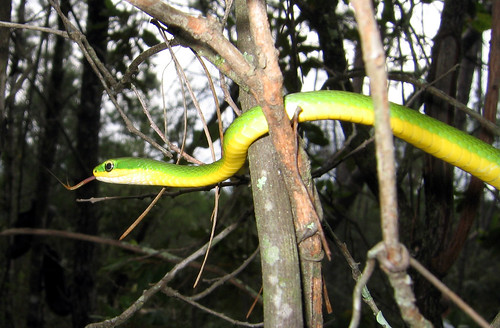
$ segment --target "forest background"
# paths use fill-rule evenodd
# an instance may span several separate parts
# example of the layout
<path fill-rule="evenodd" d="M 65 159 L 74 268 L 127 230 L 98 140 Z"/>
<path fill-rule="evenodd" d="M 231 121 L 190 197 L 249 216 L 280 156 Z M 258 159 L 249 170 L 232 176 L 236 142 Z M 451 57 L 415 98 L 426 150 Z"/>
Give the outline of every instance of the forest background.
<path fill-rule="evenodd" d="M 250 173 L 264 168 L 277 173 L 270 177 L 274 188 L 261 192 L 248 170 L 217 188 L 167 189 L 138 226 L 122 242 L 117 239 L 157 196 L 159 187 L 116 186 L 93 182 L 73 192 L 65 190 L 54 176 L 75 183 L 89 176 L 94 166 L 108 157 L 135 156 L 187 163 L 209 162 L 220 156 L 220 132 L 237 116 L 237 110 L 265 103 L 267 90 L 288 93 L 324 89 L 370 93 L 358 28 L 352 5 L 347 1 L 269 1 L 266 6 L 260 1 L 128 1 L 2 1 L 0 8 L 0 260 L 0 327 L 81 327 L 113 317 L 115 327 L 221 327 L 230 326 L 347 327 L 353 313 L 352 296 L 357 277 L 367 261 L 367 252 L 382 240 L 379 193 L 372 128 L 336 122 L 301 125 L 299 131 L 315 184 L 305 183 L 315 194 L 331 259 L 322 250 L 319 232 L 298 247 L 295 234 L 300 225 L 301 206 L 281 154 L 266 137 L 249 151 Z M 498 89 L 500 69 L 500 1 L 404 1 L 374 1 L 375 15 L 386 58 L 391 99 L 498 145 Z M 396 177 L 400 240 L 414 257 L 491 323 L 500 309 L 499 247 L 500 223 L 498 191 L 400 141 L 395 141 Z M 393 274 L 377 267 L 367 286 L 374 301 L 362 307 L 361 327 L 376 327 L 382 315 L 393 327 L 434 325 L 475 326 L 472 319 L 452 302 L 450 294 L 438 291 L 414 267 L 396 274 L 410 275 L 413 283 L 395 288 Z M 413 318 L 400 303 L 413 295 L 399 295 L 411 285 L 419 311 Z M 216 216 L 215 237 L 205 268 L 200 269 Z M 278 248 L 280 260 L 269 266 L 269 255 Z M 266 212 L 264 199 L 273 202 L 275 213 Z M 260 77 L 258 83 L 250 77 L 248 67 Z M 193 286 L 201 270 L 201 280 Z"/>

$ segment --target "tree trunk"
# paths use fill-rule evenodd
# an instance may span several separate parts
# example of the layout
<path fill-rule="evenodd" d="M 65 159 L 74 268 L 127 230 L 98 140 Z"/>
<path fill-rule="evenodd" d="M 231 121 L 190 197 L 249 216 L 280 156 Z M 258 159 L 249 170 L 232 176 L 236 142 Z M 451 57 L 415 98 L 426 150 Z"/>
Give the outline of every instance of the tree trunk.
<path fill-rule="evenodd" d="M 6 121 L 7 115 L 5 105 L 6 90 L 7 78 L 7 67 L 9 55 L 10 29 L 4 28 L 0 28 L 0 157 L 2 154 L 4 146 L 5 148 L 4 132 Z M 6 22 L 11 22 L 11 9 L 12 5 L 11 0 L 2 0 L 0 3 L 0 20 Z"/>
<path fill-rule="evenodd" d="M 5 185 L 2 191 L 1 201 L 4 205 L 6 215 L 0 216 L 5 221 L 3 226 L 10 226 L 13 220 L 12 219 L 16 213 L 12 213 L 12 184 L 11 186 L 12 177 L 9 173 L 12 167 L 12 160 L 6 157 L 12 158 L 12 152 L 5 153 L 6 147 L 12 148 L 11 141 L 7 136 L 8 115 L 6 105 L 7 68 L 9 57 L 10 29 L 2 28 L 0 30 L 0 158 L 4 159 L 3 163 L 4 167 L 4 180 Z M 9 294 L 10 276 L 6 274 L 0 290 L 2 297 L 0 297 L 0 309 L 4 309 L 0 322 L 0 326 L 8 328 L 13 327 L 12 308 L 12 299 L 4 296 Z M 11 22 L 12 0 L 2 0 L 0 3 L 0 21 Z M 6 259 L 1 263 L 6 271 L 10 269 L 10 260 Z"/>
<path fill-rule="evenodd" d="M 418 257 L 426 267 L 441 277 L 446 273 L 439 269 L 439 264 L 432 266 L 432 258 L 443 250 L 453 219 L 453 167 L 446 163 L 429 155 L 425 155 L 424 184 L 426 209 L 425 210 L 425 227 L 422 236 L 422 247 L 419 253 Z M 467 0 L 447 0 L 444 5 L 440 27 L 434 41 L 434 46 L 432 50 L 432 62 L 427 81 L 450 96 L 455 97 L 456 93 L 458 73 L 458 65 L 461 59 L 461 34 L 467 9 Z M 425 280 L 417 276 L 415 280 L 415 288 L 417 299 L 417 303 L 423 315 L 427 318 L 437 327 L 442 327 L 440 299 L 440 293 Z M 444 101 L 430 95 L 425 98 L 425 113 L 448 124 L 453 124 L 454 118 L 454 108 Z"/>
<path fill-rule="evenodd" d="M 336 12 L 338 1 L 333 1 L 323 0 L 321 4 L 303 1 L 300 4 L 302 14 L 309 23 L 312 29 L 317 33 L 320 46 L 329 79 L 322 88 L 327 89 L 353 91 L 353 86 L 348 80 L 344 81 L 339 81 L 336 76 L 344 74 L 348 68 L 343 42 L 344 42 L 344 37 L 340 31 L 342 31 Z M 352 157 L 356 165 L 359 169 L 356 174 L 361 177 L 354 179 L 347 179 L 347 177 L 339 176 L 338 178 L 345 181 L 350 181 L 349 189 L 359 191 L 359 184 L 366 183 L 370 190 L 378 198 L 378 187 L 376 167 L 374 160 L 375 154 L 375 148 L 373 143 L 366 145 L 363 152 L 355 152 Z M 354 137 L 347 146 L 351 152 L 371 137 L 370 128 L 362 125 L 357 125 L 355 130 Z M 346 139 L 353 134 L 353 124 L 340 121 Z M 341 203 L 348 208 L 356 198 L 358 192 L 352 192 L 352 197 L 346 197 L 342 198 Z M 340 164 L 344 167 L 349 167 L 348 161 Z M 354 175 L 353 169 L 348 168 L 349 172 Z M 363 65 L 362 58 L 359 62 Z"/>
<path fill-rule="evenodd" d="M 261 252 L 262 277 L 264 304 L 264 327 L 303 327 L 303 315 L 301 285 L 299 261 L 290 201 L 286 192 L 286 186 L 280 171 L 276 153 L 269 137 L 266 137 L 253 144 L 249 150 L 249 161 L 252 180 L 252 189 L 254 201 L 255 214 Z M 241 52 L 255 53 L 255 45 L 248 29 L 248 13 L 245 1 L 237 0 L 235 4 L 236 10 L 238 37 L 238 46 Z M 242 107 L 247 110 L 255 105 L 248 94 L 241 92 L 241 99 Z"/>
<path fill-rule="evenodd" d="M 76 171 L 80 173 L 81 178 L 88 177 L 98 160 L 98 137 L 100 125 L 100 111 L 103 89 L 101 82 L 88 63 L 85 62 L 82 79 L 82 85 L 80 97 L 80 104 L 77 111 L 78 124 L 77 131 L 77 148 L 81 156 L 79 160 L 80 165 Z M 94 243 L 75 242 L 73 270 L 74 270 L 72 299 L 73 305 L 73 326 L 77 328 L 82 327 L 90 322 L 89 315 L 92 310 L 94 289 L 94 275 L 95 271 L 94 258 Z M 86 35 L 89 42 L 102 61 L 104 61 L 106 50 L 108 26 L 109 20 L 105 13 L 106 7 L 105 3 L 99 0 L 89 0 L 88 6 L 87 31 Z M 96 235 L 98 230 L 98 217 L 97 208 L 94 204 L 86 203 L 78 203 L 78 210 L 76 216 L 76 231 L 83 234 Z M 91 184 L 76 191 L 76 198 L 88 198 L 97 194 L 99 184 Z"/>
<path fill-rule="evenodd" d="M 64 107 L 63 98 L 61 94 L 61 90 L 64 82 L 64 70 L 63 63 L 66 56 L 66 40 L 61 37 L 57 37 L 55 43 L 52 64 L 52 71 L 47 86 L 47 95 L 43 131 L 40 137 L 38 156 L 39 161 L 35 190 L 35 198 L 32 205 L 34 206 L 32 226 L 38 228 L 47 228 L 49 223 L 47 219 L 49 205 L 51 201 L 50 196 L 51 182 L 52 178 L 47 169 L 52 170 L 54 165 L 57 149 L 57 142 L 59 134 L 59 123 L 61 111 Z M 29 310 L 26 319 L 27 327 L 44 327 L 44 298 L 42 282 L 42 264 L 44 253 L 44 245 L 41 238 L 34 237 L 32 245 L 29 283 L 30 285 L 30 294 L 29 298 L 30 302 Z M 70 10 L 67 1 L 61 2 L 61 10 L 66 13 Z M 59 20 L 59 28 L 63 28 L 62 20 Z"/>
<path fill-rule="evenodd" d="M 457 207 L 461 209 L 460 219 L 456 228 L 445 249 L 433 259 L 434 266 L 438 267 L 440 272 L 447 272 L 459 256 L 467 240 L 468 235 L 477 215 L 481 199 L 484 183 L 477 178 L 471 176 L 471 180 L 462 200 Z M 500 29 L 498 24 L 500 17 L 500 6 L 497 1 L 493 7 L 491 48 L 490 46 L 488 77 L 488 82 L 483 115 L 487 119 L 492 122 L 496 121 L 499 94 L 500 74 Z M 488 143 L 493 142 L 493 136 L 484 129 L 480 130 L 479 138 Z"/>

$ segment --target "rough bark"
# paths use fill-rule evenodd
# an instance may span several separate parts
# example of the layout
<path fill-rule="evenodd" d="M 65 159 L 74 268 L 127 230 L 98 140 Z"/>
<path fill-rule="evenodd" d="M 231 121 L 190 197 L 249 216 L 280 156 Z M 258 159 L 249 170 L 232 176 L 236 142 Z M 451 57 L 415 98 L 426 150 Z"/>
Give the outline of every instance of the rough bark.
<path fill-rule="evenodd" d="M 249 159 L 256 220 L 261 251 L 261 258 L 264 304 L 264 323 L 266 327 L 300 327 L 304 326 L 302 300 L 301 275 L 291 208 L 287 193 L 283 192 L 285 185 L 277 161 L 275 150 L 269 139 L 256 142 L 249 151 Z"/>
<path fill-rule="evenodd" d="M 263 138 L 251 146 L 249 150 L 249 162 L 252 181 L 252 189 L 258 233 L 260 243 L 264 305 L 264 323 L 266 327 L 286 326 L 291 327 L 303 327 L 303 314 L 299 258 L 292 217 L 291 205 L 287 194 L 282 191 L 287 189 L 279 168 L 276 153 L 269 138 Z M 238 0 L 235 4 L 236 8 L 238 39 L 238 48 L 243 52 L 251 54 L 255 53 L 255 46 L 248 27 L 248 13 L 245 1 Z M 248 109 L 254 106 L 255 102 L 248 93 L 242 92 L 240 99 L 243 108 Z"/>
<path fill-rule="evenodd" d="M 283 78 L 278 62 L 277 54 L 270 28 L 267 15 L 267 8 L 264 1 L 256 0 L 248 1 L 250 29 L 254 41 L 257 47 L 256 65 L 256 74 L 257 80 L 250 84 L 251 91 L 260 105 L 268 123 L 270 136 L 280 162 L 280 171 L 283 175 L 293 214 L 293 220 L 299 245 L 299 250 L 303 280 L 303 290 L 305 306 L 305 321 L 309 327 L 322 327 L 322 283 L 320 258 L 323 254 L 322 245 L 328 258 L 331 254 L 325 241 L 319 216 L 312 201 L 311 193 L 303 179 L 300 171 L 304 164 L 304 158 L 297 150 L 296 137 L 290 125 L 290 121 L 283 109 Z"/>

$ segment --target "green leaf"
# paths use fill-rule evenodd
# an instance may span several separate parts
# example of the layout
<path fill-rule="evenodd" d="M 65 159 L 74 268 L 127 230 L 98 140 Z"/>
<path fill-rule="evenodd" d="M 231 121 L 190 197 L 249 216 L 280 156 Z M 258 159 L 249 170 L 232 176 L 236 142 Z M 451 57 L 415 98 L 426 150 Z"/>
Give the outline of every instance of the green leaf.
<path fill-rule="evenodd" d="M 492 19 L 491 14 L 484 12 L 478 11 L 475 17 L 471 22 L 472 27 L 480 32 L 483 32 L 491 29 L 492 25 Z"/>

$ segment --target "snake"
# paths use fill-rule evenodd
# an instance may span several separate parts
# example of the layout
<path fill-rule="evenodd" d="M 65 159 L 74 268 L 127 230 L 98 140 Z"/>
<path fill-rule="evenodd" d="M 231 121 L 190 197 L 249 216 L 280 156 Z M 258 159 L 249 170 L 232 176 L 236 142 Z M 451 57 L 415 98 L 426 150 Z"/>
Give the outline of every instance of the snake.
<path fill-rule="evenodd" d="M 235 119 L 225 132 L 223 146 L 223 156 L 215 162 L 204 165 L 179 165 L 148 158 L 127 157 L 108 159 L 93 169 L 93 176 L 68 189 L 75 189 L 93 179 L 108 183 L 138 185 L 152 185 L 168 187 L 200 187 L 213 185 L 226 180 L 238 172 L 245 163 L 248 149 L 253 142 L 269 132 L 268 124 L 261 107 L 256 106 Z M 464 132 L 412 109 L 395 103 L 390 103 L 390 121 L 393 134 L 404 141 L 475 176 L 488 184 L 500 190 L 500 150 Z M 372 99 L 365 95 L 343 91 L 329 91 L 325 90 L 288 94 L 284 99 L 284 107 L 291 121 L 298 111 L 298 122 L 325 120 L 338 120 L 366 125 L 374 125 L 374 113 Z"/>

